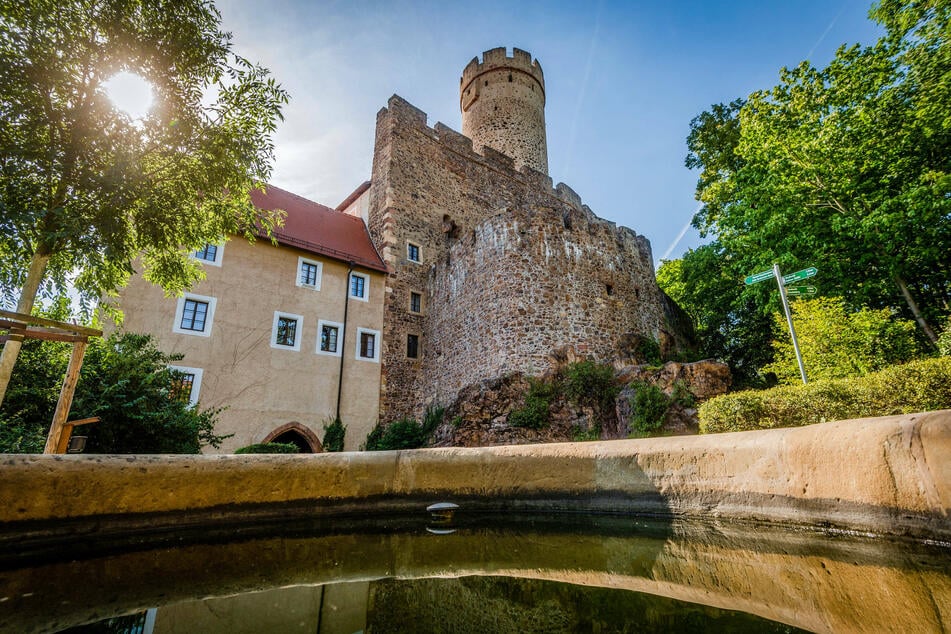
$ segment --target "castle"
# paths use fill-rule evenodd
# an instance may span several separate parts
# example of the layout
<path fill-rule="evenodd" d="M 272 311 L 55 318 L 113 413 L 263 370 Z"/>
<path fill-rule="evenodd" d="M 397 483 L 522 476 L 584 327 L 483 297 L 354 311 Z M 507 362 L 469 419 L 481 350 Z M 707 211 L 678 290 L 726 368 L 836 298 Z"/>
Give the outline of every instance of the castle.
<path fill-rule="evenodd" d="M 637 342 L 655 338 L 668 349 L 679 344 L 676 309 L 656 285 L 649 242 L 631 230 L 597 217 L 566 184 L 553 185 L 549 176 L 544 112 L 545 84 L 541 66 L 526 51 L 497 48 L 466 65 L 459 85 L 463 135 L 439 123 L 429 128 L 426 114 L 395 95 L 377 115 L 372 177 L 333 210 L 272 186 L 251 196 L 258 208 L 285 210 L 285 223 L 271 240 L 220 242 L 195 253 L 207 276 L 182 298 L 170 298 L 136 275 L 120 296 L 127 330 L 151 333 L 162 350 L 183 356 L 181 398 L 222 410 L 216 431 L 231 435 L 219 449 L 226 452 L 256 442 L 293 442 L 302 451 L 322 451 L 322 426 L 339 415 L 347 426 L 345 449 L 357 449 L 378 421 L 385 424 L 403 417 L 420 418 L 430 405 L 451 405 L 463 387 L 516 372 L 538 376 L 566 358 L 590 358 L 607 362 L 630 362 Z"/>
<path fill-rule="evenodd" d="M 419 417 L 428 405 L 451 403 L 460 389 L 477 381 L 518 371 L 534 375 L 549 370 L 557 353 L 570 348 L 576 355 L 607 361 L 629 358 L 632 342 L 645 337 L 671 343 L 677 336 L 665 317 L 669 302 L 656 285 L 649 241 L 632 230 L 597 217 L 567 184 L 553 185 L 548 169 L 545 121 L 545 82 L 541 66 L 527 51 L 495 48 L 466 65 L 460 81 L 461 134 L 440 123 L 428 127 L 426 114 L 395 95 L 378 114 L 371 180 L 343 207 L 363 216 L 387 267 L 383 335 L 380 421 L 387 422 L 406 416 Z"/>

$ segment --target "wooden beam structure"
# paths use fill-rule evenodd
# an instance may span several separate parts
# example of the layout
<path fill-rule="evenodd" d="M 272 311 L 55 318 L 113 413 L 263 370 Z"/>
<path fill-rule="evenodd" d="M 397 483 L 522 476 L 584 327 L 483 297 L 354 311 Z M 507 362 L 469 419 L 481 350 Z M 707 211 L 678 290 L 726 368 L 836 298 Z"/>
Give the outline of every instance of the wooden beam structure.
<path fill-rule="evenodd" d="M 98 422 L 98 417 L 67 422 L 89 337 L 102 337 L 102 331 L 84 326 L 4 310 L 0 310 L 0 330 L 7 330 L 8 334 L 0 336 L 0 343 L 13 340 L 33 339 L 73 343 L 72 352 L 43 453 L 65 453 L 74 426 Z"/>

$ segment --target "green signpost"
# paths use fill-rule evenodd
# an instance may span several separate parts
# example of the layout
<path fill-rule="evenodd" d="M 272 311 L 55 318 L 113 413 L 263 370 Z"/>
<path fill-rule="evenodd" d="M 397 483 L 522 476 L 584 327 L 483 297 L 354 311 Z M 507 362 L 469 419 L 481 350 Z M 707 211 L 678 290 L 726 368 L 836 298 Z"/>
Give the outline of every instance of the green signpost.
<path fill-rule="evenodd" d="M 800 286 L 786 287 L 788 284 L 810 278 L 817 274 L 817 268 L 811 267 L 783 276 L 778 265 L 774 263 L 772 270 L 763 271 L 746 277 L 744 281 L 746 285 L 752 285 L 772 278 L 776 280 L 780 292 L 780 296 L 786 317 L 802 380 L 806 384 L 807 378 L 790 312 L 787 295 L 792 296 L 815 295 L 817 289 L 813 286 Z"/>
<path fill-rule="evenodd" d="M 816 275 L 817 270 L 814 266 L 806 269 L 801 270 L 794 273 L 783 276 L 783 284 L 789 284 L 792 282 L 804 280 Z"/>
<path fill-rule="evenodd" d="M 817 291 L 816 287 L 806 285 L 808 286 L 787 286 L 786 291 L 789 296 L 810 296 L 815 295 Z"/>
<path fill-rule="evenodd" d="M 773 278 L 773 270 L 768 270 L 746 277 L 745 280 L 745 284 L 750 285 Z"/>

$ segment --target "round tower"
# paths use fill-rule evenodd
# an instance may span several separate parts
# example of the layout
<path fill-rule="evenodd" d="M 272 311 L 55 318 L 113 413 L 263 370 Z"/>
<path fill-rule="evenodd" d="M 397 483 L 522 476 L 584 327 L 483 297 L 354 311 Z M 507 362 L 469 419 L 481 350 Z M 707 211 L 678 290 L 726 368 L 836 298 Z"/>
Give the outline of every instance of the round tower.
<path fill-rule="evenodd" d="M 528 52 L 515 48 L 512 57 L 508 57 L 504 46 L 484 52 L 482 63 L 476 57 L 465 67 L 460 82 L 460 106 L 462 114 L 462 133 L 473 140 L 477 150 L 486 145 L 513 158 L 517 168 L 526 165 L 547 175 L 548 169 L 546 132 L 544 115 L 545 97 L 544 77 L 541 66 Z"/>

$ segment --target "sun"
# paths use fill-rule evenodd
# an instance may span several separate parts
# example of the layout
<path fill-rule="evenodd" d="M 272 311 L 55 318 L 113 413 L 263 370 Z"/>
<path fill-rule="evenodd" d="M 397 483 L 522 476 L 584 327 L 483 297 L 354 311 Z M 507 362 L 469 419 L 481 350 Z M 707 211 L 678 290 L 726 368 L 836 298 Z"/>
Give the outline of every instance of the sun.
<path fill-rule="evenodd" d="M 153 102 L 153 93 L 151 84 L 140 76 L 127 71 L 123 71 L 113 76 L 103 84 L 106 94 L 116 108 L 128 114 L 132 119 L 137 120 L 145 117 Z"/>

